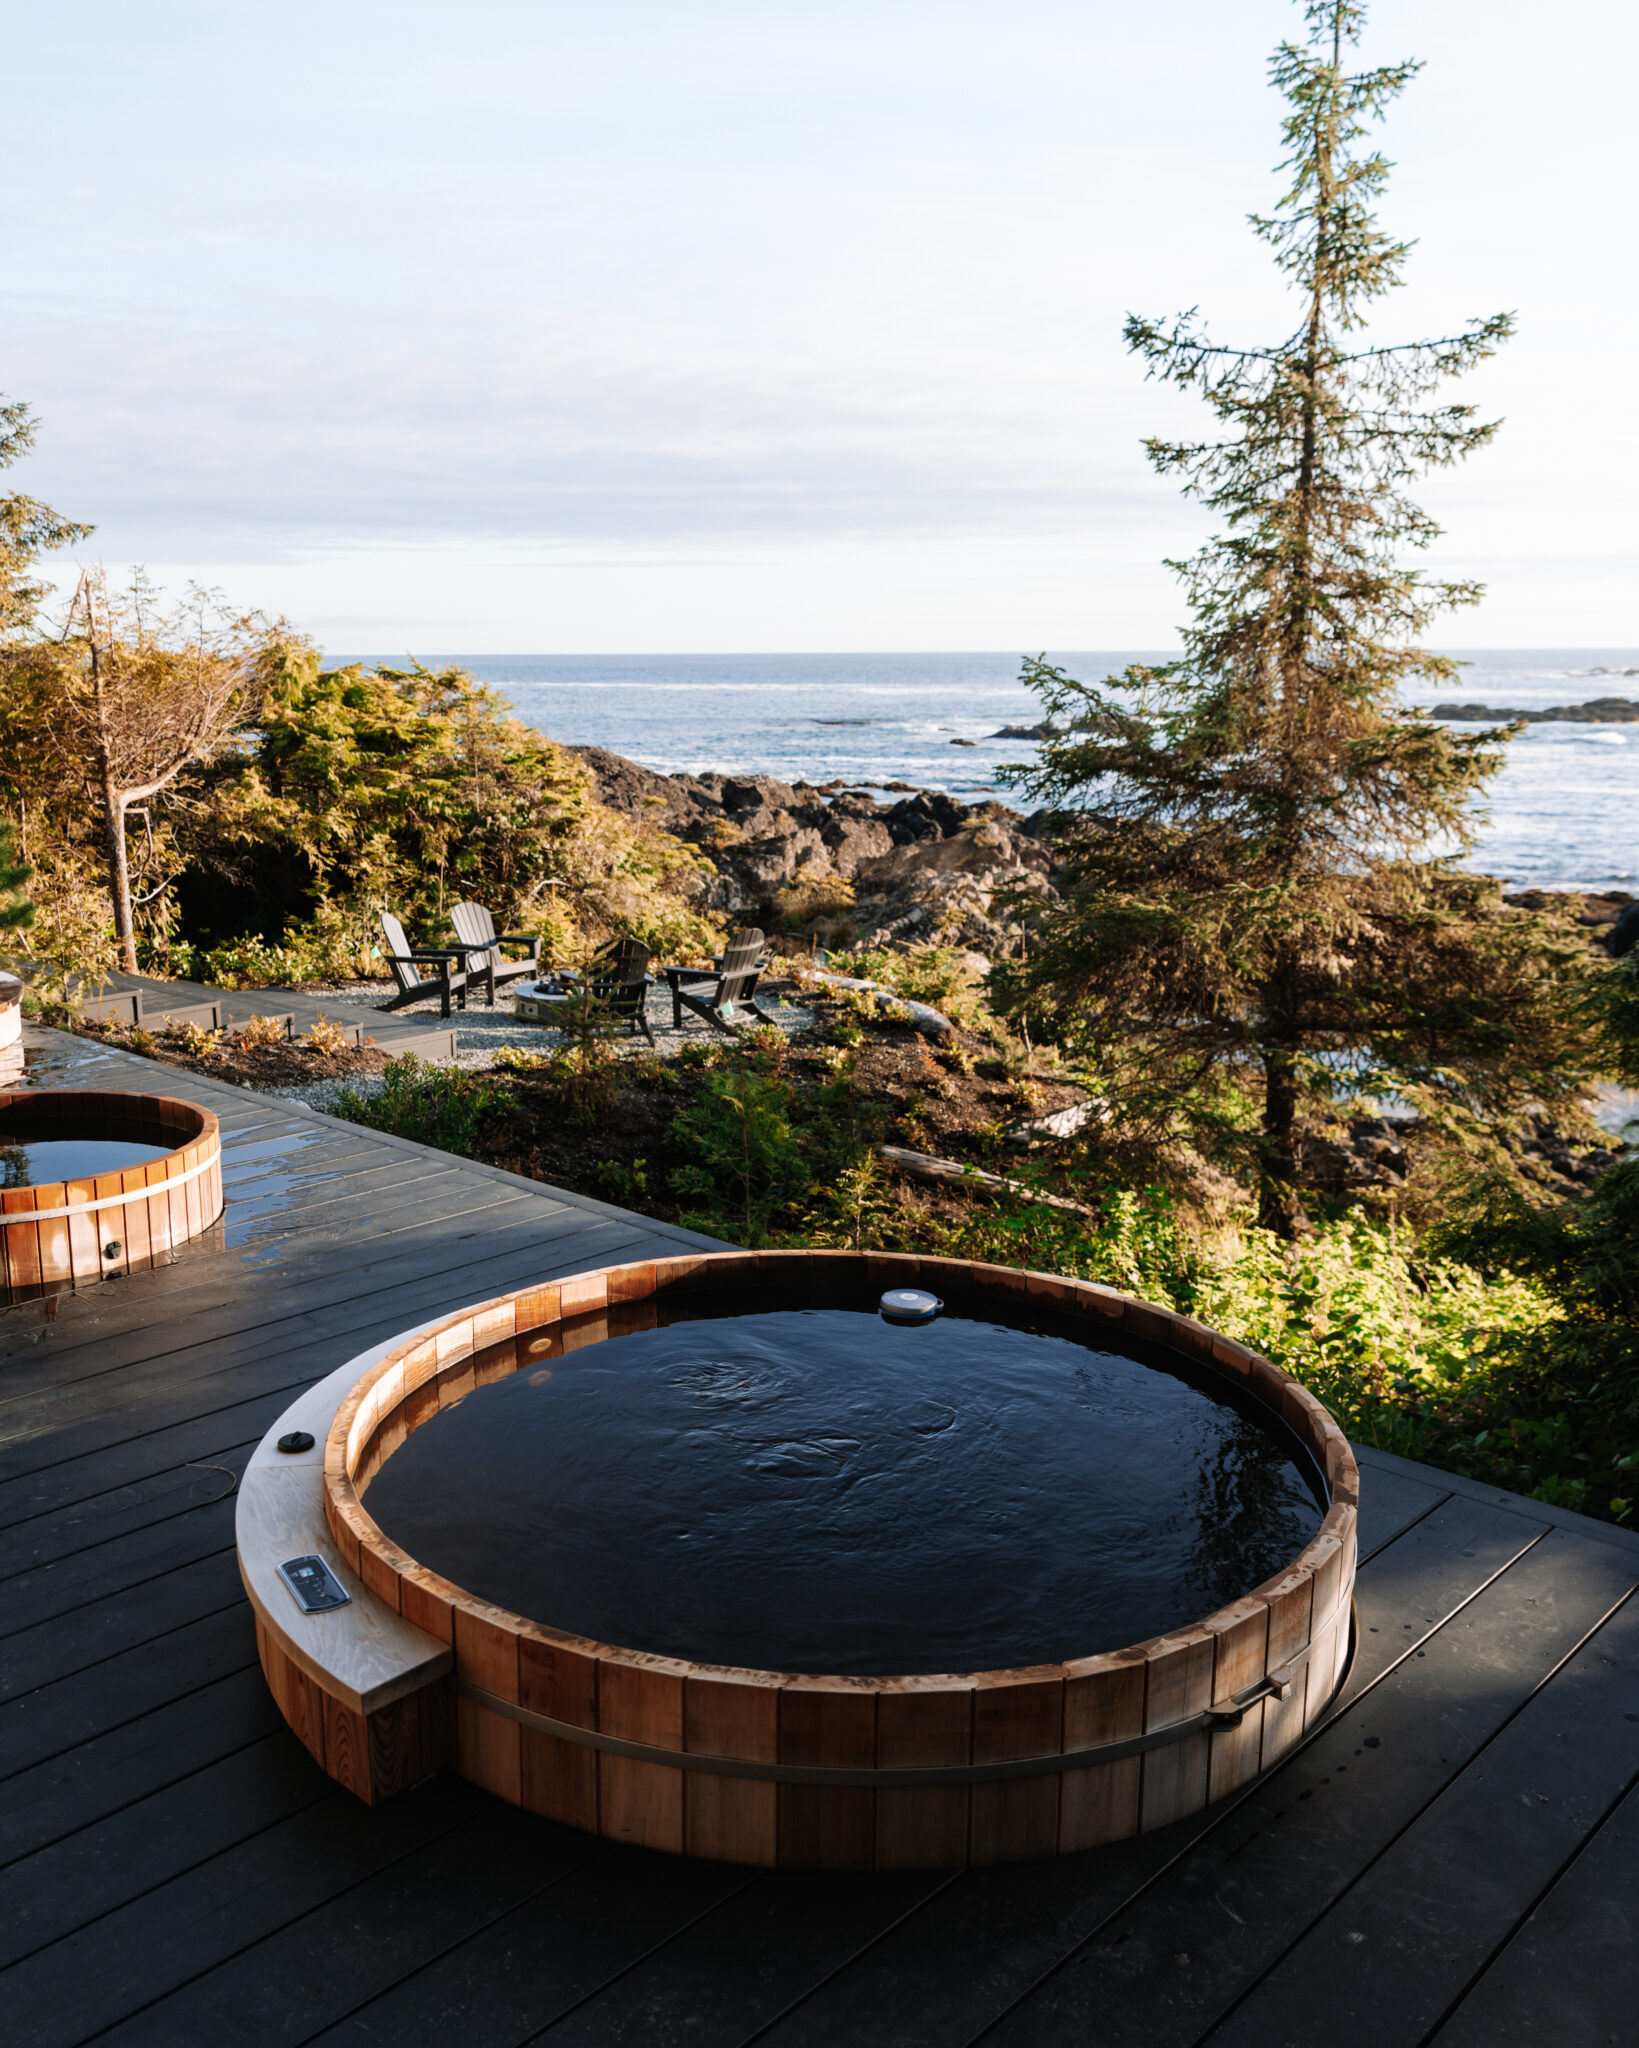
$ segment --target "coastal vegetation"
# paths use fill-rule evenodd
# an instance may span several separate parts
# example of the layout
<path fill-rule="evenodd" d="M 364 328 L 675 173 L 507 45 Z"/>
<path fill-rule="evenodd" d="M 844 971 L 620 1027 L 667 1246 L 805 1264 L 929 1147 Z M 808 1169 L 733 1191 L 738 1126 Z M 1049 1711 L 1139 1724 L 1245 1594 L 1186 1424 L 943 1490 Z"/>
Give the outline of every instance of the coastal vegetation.
<path fill-rule="evenodd" d="M 1458 731 L 1401 708 L 1405 690 L 1450 684 L 1455 665 L 1421 645 L 1431 617 L 1478 594 L 1405 567 L 1436 530 L 1405 493 L 1414 474 L 1477 450 L 1494 426 L 1432 394 L 1507 338 L 1503 314 L 1431 343 L 1358 346 L 1366 306 L 1397 282 L 1405 253 L 1370 212 L 1389 167 L 1362 139 L 1415 67 L 1344 72 L 1362 15 L 1348 0 L 1314 0 L 1307 44 L 1282 46 L 1273 73 L 1286 98 L 1287 196 L 1257 228 L 1301 299 L 1294 332 L 1267 348 L 1220 348 L 1190 318 L 1127 328 L 1150 373 L 1200 394 L 1219 423 L 1217 438 L 1148 446 L 1225 525 L 1183 571 L 1190 613 L 1181 659 L 1092 686 L 1036 661 L 1040 755 L 1016 774 L 1035 815 L 897 785 L 895 799 L 746 775 L 664 776 L 601 750 L 562 747 L 459 668 L 333 666 L 283 624 L 193 593 L 180 609 L 86 573 L 62 616 L 49 619 L 38 557 L 90 533 L 21 494 L 0 502 L 0 940 L 56 1016 L 113 964 L 226 985 L 381 979 L 378 912 L 397 910 L 416 939 L 447 940 L 450 906 L 471 896 L 563 965 L 628 932 L 672 960 L 711 952 L 731 924 L 763 925 L 812 1025 L 692 1041 L 668 1060 L 620 1043 L 589 999 L 552 1051 L 505 1050 L 486 1073 L 397 1061 L 322 1022 L 298 1046 L 268 1032 L 103 1033 L 157 1060 L 261 1087 L 347 1082 L 337 1114 L 750 1245 L 901 1247 L 1078 1275 L 1167 1303 L 1263 1349 L 1316 1390 L 1357 1438 L 1624 1523 L 1639 1497 L 1639 1163 L 1595 1129 L 1585 1103 L 1600 1076 L 1639 1085 L 1639 950 L 1614 967 L 1578 922 L 1459 867 L 1506 729 Z M 949 1035 L 813 972 L 823 946 L 835 971 L 944 1012 Z M 28 450 L 34 421 L 0 405 L 0 468 Z M 947 1177 L 916 1180 L 911 1155 L 936 1155 Z"/>
<path fill-rule="evenodd" d="M 136 910 L 164 900 L 169 884 L 164 818 L 156 835 L 155 814 L 186 772 L 218 755 L 256 695 L 257 621 L 233 618 L 196 590 L 180 608 L 162 608 L 142 578 L 127 592 L 112 592 L 100 571 L 81 574 L 61 634 L 7 648 L 6 681 L 13 704 L 33 712 L 26 741 L 44 766 L 84 793 L 112 914 L 114 956 L 124 971 L 137 972 Z M 129 830 L 135 816 L 144 827 L 134 875 Z"/>
<path fill-rule="evenodd" d="M 0 819 L 0 932 L 17 932 L 33 922 L 34 908 L 24 891 L 33 871 L 16 857 L 16 829 Z"/>
<path fill-rule="evenodd" d="M 87 575 L 59 631 L 28 630 L 0 639 L 0 803 L 33 876 L 34 918 L 24 962 L 34 993 L 59 1000 L 113 966 L 231 986 L 367 977 L 380 971 L 379 908 L 395 909 L 415 936 L 444 941 L 450 905 L 469 894 L 490 905 L 505 927 L 540 933 L 547 959 L 575 961 L 613 932 L 635 931 L 657 948 L 699 952 L 720 927 L 697 903 L 705 868 L 698 854 L 600 804 L 590 771 L 570 751 L 518 721 L 504 701 L 459 669 L 323 669 L 317 650 L 273 621 L 229 614 L 200 592 L 174 612 L 159 607 L 141 582 L 119 594 Z"/>
<path fill-rule="evenodd" d="M 964 1018 L 945 1047 L 846 992 L 801 991 L 816 1023 L 793 1041 L 774 1029 L 693 1043 L 675 1058 L 518 1054 L 484 1077 L 395 1063 L 385 1095 L 344 1098 L 336 1112 L 753 1247 L 881 1247 L 976 1259 L 1093 1279 L 1191 1314 L 1269 1354 L 1320 1395 L 1356 1439 L 1616 1522 L 1633 1521 L 1639 1453 L 1639 1304 L 1632 1281 L 1639 1238 L 1634 1168 L 1615 1167 L 1587 1194 L 1534 1208 L 1500 1182 L 1441 1234 L 1339 1202 L 1321 1202 L 1293 1240 L 1259 1226 L 1248 1203 L 1210 1224 L 1159 1187 L 1088 1176 L 1074 1142 L 1017 1149 L 1020 1127 L 1078 1093 L 1064 1068 L 1037 1065 L 949 958 L 930 951 L 896 962 L 904 982 Z M 902 1181 L 883 1157 L 884 1144 L 930 1149 L 1024 1185 L 1025 1192 Z M 1037 1198 L 1055 1189 L 1078 1195 L 1081 1215 Z M 1516 1233 L 1508 1250 L 1495 1232 L 1499 1202 Z M 898 978 L 892 957 L 861 963 Z"/>
<path fill-rule="evenodd" d="M 265 964 L 261 956 L 297 944 L 337 961 L 367 962 L 376 943 L 374 911 L 390 906 L 413 931 L 443 939 L 451 904 L 469 896 L 485 902 L 503 928 L 540 934 L 547 960 L 573 961 L 613 932 L 632 931 L 656 948 L 697 950 L 716 929 L 691 906 L 705 869 L 697 856 L 665 834 L 642 829 L 597 801 L 590 772 L 572 752 L 517 719 L 504 699 L 457 668 L 323 668 L 316 649 L 287 633 L 265 651 L 261 699 L 209 780 L 178 888 L 178 905 L 198 950 L 224 954 L 247 977 Z"/>
<path fill-rule="evenodd" d="M 233 985 L 372 975 L 380 954 L 377 911 L 394 908 L 415 937 L 443 940 L 449 905 L 467 893 L 485 900 L 506 927 L 541 933 L 547 959 L 579 959 L 613 932 L 634 931 L 657 947 L 698 952 L 720 928 L 698 901 L 707 866 L 689 847 L 602 804 L 591 772 L 572 752 L 519 721 L 502 699 L 459 669 L 324 667 L 316 648 L 275 619 L 231 610 L 212 594 L 192 589 L 180 605 L 164 605 L 140 573 L 121 591 L 96 570 L 82 572 L 62 616 L 51 617 L 41 556 L 87 539 L 93 530 L 18 492 L 0 497 L 0 809 L 32 888 L 27 952 L 18 955 L 34 997 L 62 1001 L 112 966 Z M 0 470 L 31 449 L 38 425 L 26 403 L 0 403 Z"/>

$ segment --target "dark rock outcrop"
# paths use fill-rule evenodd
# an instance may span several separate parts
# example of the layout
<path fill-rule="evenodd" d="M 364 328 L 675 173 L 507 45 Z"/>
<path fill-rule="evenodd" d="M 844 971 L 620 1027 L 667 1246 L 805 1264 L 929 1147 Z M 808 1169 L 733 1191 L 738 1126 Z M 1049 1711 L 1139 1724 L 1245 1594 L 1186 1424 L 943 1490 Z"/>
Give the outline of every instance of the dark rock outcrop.
<path fill-rule="evenodd" d="M 1639 905 L 1630 893 L 1623 891 L 1595 893 L 1528 889 L 1504 894 L 1503 901 L 1512 908 L 1538 912 L 1553 911 L 1584 927 L 1595 940 L 1618 958 L 1639 939 Z"/>
<path fill-rule="evenodd" d="M 789 785 L 767 776 L 661 774 L 599 747 L 573 749 L 593 772 L 600 801 L 692 846 L 712 865 L 698 892 L 702 906 L 772 926 L 790 906 L 780 901 L 787 890 L 825 906 L 825 880 L 843 884 L 816 920 L 834 926 L 840 915 L 867 939 L 938 940 L 996 957 L 1015 951 L 1023 932 L 996 899 L 1006 886 L 1023 883 L 1051 895 L 1052 853 L 1026 820 L 996 801 L 967 806 L 944 792 L 908 789 L 890 806 L 848 785 Z"/>
<path fill-rule="evenodd" d="M 1616 697 L 1604 697 L 1576 705 L 1528 709 L 1492 707 L 1476 703 L 1448 703 L 1435 705 L 1431 714 L 1434 718 L 1457 722 L 1503 723 L 1514 721 L 1618 723 L 1639 722 L 1639 701 Z"/>
<path fill-rule="evenodd" d="M 1403 1184 L 1410 1165 L 1406 1136 L 1409 1126 L 1389 1118 L 1355 1118 L 1345 1131 L 1304 1134 L 1299 1145 L 1301 1163 L 1308 1183 L 1332 1195 L 1346 1195 L 1369 1189 L 1390 1190 Z"/>

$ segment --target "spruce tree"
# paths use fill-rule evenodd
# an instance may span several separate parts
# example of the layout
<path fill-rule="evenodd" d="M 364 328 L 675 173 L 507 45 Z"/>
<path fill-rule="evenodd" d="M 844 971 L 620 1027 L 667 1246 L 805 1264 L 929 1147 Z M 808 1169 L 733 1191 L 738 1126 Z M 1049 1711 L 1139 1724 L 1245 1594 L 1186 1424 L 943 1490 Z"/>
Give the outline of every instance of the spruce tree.
<path fill-rule="evenodd" d="M 1351 0 L 1308 0 L 1306 41 L 1279 47 L 1270 74 L 1287 101 L 1283 198 L 1251 223 L 1298 299 L 1297 325 L 1272 346 L 1232 348 L 1211 340 L 1191 313 L 1166 324 L 1132 316 L 1125 337 L 1153 376 L 1196 392 L 1219 423 L 1209 439 L 1145 443 L 1153 465 L 1222 517 L 1222 532 L 1177 571 L 1189 602 L 1181 659 L 1089 687 L 1039 660 L 1025 674 L 1063 730 L 1015 780 L 1057 813 L 1066 887 L 1002 994 L 1102 1071 L 1125 1131 L 1175 1146 L 1181 1139 L 1256 1177 L 1261 1223 L 1289 1235 L 1301 1219 L 1305 1140 L 1363 1098 L 1397 1096 L 1421 1111 L 1423 1132 L 1473 1157 L 1528 1100 L 1574 1109 L 1585 1042 L 1557 994 L 1578 963 L 1570 934 L 1548 943 L 1526 914 L 1505 911 L 1496 885 L 1453 865 L 1473 843 L 1476 795 L 1501 763 L 1502 730 L 1452 732 L 1402 708 L 1405 693 L 1448 682 L 1458 666 L 1419 644 L 1435 614 L 1479 600 L 1478 585 L 1430 579 L 1405 564 L 1439 529 L 1404 493 L 1417 472 L 1466 458 L 1496 431 L 1467 404 L 1432 402 L 1439 386 L 1487 358 L 1513 329 L 1510 314 L 1492 315 L 1441 339 L 1367 347 L 1360 335 L 1370 303 L 1397 286 L 1410 245 L 1384 233 L 1371 210 L 1391 167 L 1365 138 L 1419 66 L 1346 70 L 1365 12 Z"/>

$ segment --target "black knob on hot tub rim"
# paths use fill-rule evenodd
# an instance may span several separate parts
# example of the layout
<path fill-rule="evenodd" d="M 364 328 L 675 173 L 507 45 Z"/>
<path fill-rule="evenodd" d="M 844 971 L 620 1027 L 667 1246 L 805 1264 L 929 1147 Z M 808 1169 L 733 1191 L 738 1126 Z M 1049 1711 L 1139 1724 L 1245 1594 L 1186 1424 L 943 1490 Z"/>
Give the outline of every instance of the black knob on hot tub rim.
<path fill-rule="evenodd" d="M 288 1454 L 302 1453 L 311 1450 L 315 1443 L 314 1437 L 306 1431 L 298 1430 L 286 1433 L 277 1440 L 277 1447 L 280 1452 Z"/>

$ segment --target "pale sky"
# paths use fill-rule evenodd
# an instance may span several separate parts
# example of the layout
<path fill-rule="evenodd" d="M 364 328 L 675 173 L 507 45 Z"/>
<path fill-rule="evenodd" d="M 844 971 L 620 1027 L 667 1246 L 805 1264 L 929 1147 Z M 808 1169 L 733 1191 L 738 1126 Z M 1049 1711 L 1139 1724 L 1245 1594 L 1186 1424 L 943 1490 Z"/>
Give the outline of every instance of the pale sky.
<path fill-rule="evenodd" d="M 1291 0 L 1177 0 L 1144 11 L 1112 0 L 464 0 L 290 0 L 275 9 L 201 0 L 0 0 L 9 75 L 0 388 L 41 414 L 39 452 L 6 480 L 99 527 L 85 557 L 221 586 L 235 603 L 280 611 L 335 650 L 505 652 L 1164 646 L 1181 610 L 1161 557 L 1189 549 L 1203 523 L 1142 460 L 1140 436 L 1186 425 L 1186 402 L 1147 383 L 1120 340 L 1128 309 L 1163 316 L 1195 304 L 1226 341 L 1274 340 L 1291 316 L 1244 215 L 1273 201 L 1279 103 L 1264 81 L 1269 50 L 1301 21 Z M 1435 637 L 1463 646 L 1620 646 L 1638 640 L 1632 130 L 1635 10 L 1614 0 L 1377 0 L 1361 61 L 1428 60 L 1383 134 L 1396 169 L 1383 222 L 1421 243 L 1374 336 L 1412 338 L 1511 307 L 1521 334 L 1464 394 L 1508 421 L 1494 446 L 1422 492 L 1450 530 L 1438 566 L 1489 583 L 1488 601 Z"/>

